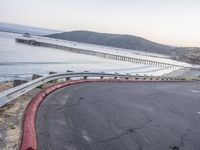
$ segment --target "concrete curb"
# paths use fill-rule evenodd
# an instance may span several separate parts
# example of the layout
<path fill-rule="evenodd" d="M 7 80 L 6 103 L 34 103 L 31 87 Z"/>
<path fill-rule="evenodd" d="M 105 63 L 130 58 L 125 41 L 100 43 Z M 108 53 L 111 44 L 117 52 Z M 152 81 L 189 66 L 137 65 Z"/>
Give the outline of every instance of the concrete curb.
<path fill-rule="evenodd" d="M 22 136 L 20 147 L 19 149 L 22 150 L 37 150 L 37 141 L 35 125 L 36 114 L 39 107 L 42 102 L 47 95 L 56 90 L 66 86 L 78 84 L 82 83 L 93 82 L 175 82 L 173 81 L 137 81 L 114 79 L 103 79 L 101 80 L 98 79 L 94 80 L 82 80 L 68 81 L 61 83 L 56 84 L 49 87 L 45 89 L 40 92 L 31 100 L 26 108 L 24 115 L 23 123 Z M 180 82 L 179 80 L 178 82 Z"/>
<path fill-rule="evenodd" d="M 76 84 L 81 83 L 92 82 L 89 80 L 78 80 L 76 81 L 69 81 L 53 85 L 43 90 L 36 95 L 30 102 L 26 108 L 24 115 L 23 125 L 23 129 L 21 144 L 19 149 L 22 150 L 37 150 L 37 142 L 35 126 L 35 120 L 37 111 L 39 107 L 39 106 L 46 96 L 57 89 L 67 86 Z"/>

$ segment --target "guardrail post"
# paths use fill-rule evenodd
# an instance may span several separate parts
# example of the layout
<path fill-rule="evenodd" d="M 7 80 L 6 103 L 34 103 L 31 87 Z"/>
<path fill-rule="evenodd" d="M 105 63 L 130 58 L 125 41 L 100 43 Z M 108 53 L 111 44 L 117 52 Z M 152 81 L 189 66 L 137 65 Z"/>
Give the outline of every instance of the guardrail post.
<path fill-rule="evenodd" d="M 24 83 L 29 82 L 25 80 L 14 80 L 13 85 L 13 87 L 15 87 Z"/>
<path fill-rule="evenodd" d="M 114 78 L 115 79 L 117 79 L 116 75 Z"/>
<path fill-rule="evenodd" d="M 33 74 L 32 76 L 32 80 L 42 77 L 42 75 Z"/>
<path fill-rule="evenodd" d="M 103 79 L 103 76 L 100 76 L 100 79 Z"/>
<path fill-rule="evenodd" d="M 83 76 L 85 77 L 82 79 L 87 80 L 87 76 Z"/>
<path fill-rule="evenodd" d="M 70 77 L 66 77 L 66 80 L 70 80 L 71 78 Z"/>
<path fill-rule="evenodd" d="M 49 74 L 49 75 L 53 74 L 57 74 L 57 72 L 50 71 Z"/>

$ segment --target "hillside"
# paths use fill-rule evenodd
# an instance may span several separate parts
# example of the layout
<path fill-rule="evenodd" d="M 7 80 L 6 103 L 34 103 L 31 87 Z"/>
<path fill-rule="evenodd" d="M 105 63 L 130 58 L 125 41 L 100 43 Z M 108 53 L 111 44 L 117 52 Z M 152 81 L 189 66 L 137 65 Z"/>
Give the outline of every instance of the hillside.
<path fill-rule="evenodd" d="M 101 33 L 86 31 L 73 31 L 71 32 L 66 32 L 47 35 L 47 37 L 59 39 L 67 40 L 85 43 L 101 45 L 109 46 L 113 47 L 129 49 L 141 51 L 145 52 L 149 52 L 168 55 L 173 59 L 174 59 L 191 63 L 200 64 L 200 48 L 196 47 L 197 48 L 191 47 L 174 47 L 161 44 L 157 43 L 151 41 L 140 37 L 129 35 Z"/>
<path fill-rule="evenodd" d="M 140 37 L 129 35 L 113 34 L 101 33 L 86 31 L 73 31 L 71 32 L 58 33 L 50 35 L 46 36 L 48 37 L 67 40 L 79 42 L 94 44 L 101 45 L 110 46 L 120 48 L 130 49 L 135 50 L 149 52 L 164 54 L 170 55 L 172 52 L 172 47 L 156 43 L 145 39 Z"/>

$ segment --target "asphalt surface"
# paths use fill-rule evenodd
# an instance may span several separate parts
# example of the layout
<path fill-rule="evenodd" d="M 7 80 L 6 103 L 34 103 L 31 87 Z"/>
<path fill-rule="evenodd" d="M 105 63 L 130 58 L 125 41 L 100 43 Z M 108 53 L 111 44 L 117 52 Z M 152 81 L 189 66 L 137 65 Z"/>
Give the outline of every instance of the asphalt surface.
<path fill-rule="evenodd" d="M 180 82 L 160 82 L 114 83 L 108 83 L 86 83 L 63 88 L 50 94 L 41 105 L 37 113 L 36 126 L 39 150 L 125 150 L 200 150 L 200 82 L 192 82 L 188 83 Z"/>

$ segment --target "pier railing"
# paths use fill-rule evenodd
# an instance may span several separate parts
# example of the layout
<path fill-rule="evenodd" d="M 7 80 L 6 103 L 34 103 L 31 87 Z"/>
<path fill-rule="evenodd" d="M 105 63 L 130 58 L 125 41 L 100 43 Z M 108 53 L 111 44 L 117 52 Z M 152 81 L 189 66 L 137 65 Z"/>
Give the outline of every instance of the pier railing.
<path fill-rule="evenodd" d="M 84 49 L 69 47 L 62 45 L 55 44 L 49 43 L 42 41 L 30 39 L 22 38 L 15 38 L 16 42 L 25 44 L 29 45 L 45 47 L 51 48 L 64 50 L 75 53 L 83 54 L 88 55 L 101 57 L 103 58 L 116 60 L 130 62 L 134 63 L 143 64 L 151 66 L 154 66 L 162 68 L 171 69 L 175 69 L 190 68 L 185 66 L 173 64 L 161 62 L 151 60 L 147 60 L 143 59 L 130 57 L 124 56 L 108 53 L 95 51 Z"/>

